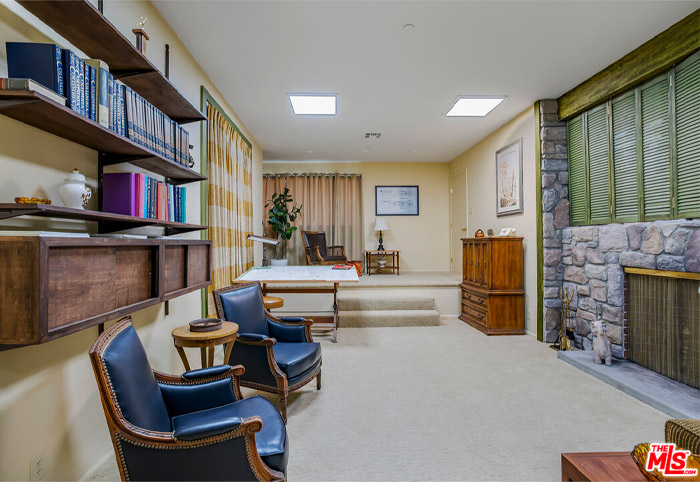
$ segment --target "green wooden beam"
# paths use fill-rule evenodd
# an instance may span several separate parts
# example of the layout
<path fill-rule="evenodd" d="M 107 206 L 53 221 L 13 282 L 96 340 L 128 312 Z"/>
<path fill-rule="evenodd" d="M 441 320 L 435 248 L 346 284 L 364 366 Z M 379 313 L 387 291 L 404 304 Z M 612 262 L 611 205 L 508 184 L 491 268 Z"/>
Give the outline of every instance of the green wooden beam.
<path fill-rule="evenodd" d="M 700 48 L 700 8 L 680 21 L 571 90 L 559 98 L 559 118 L 563 120 L 574 116 L 610 98 L 643 82 L 668 69 Z"/>
<path fill-rule="evenodd" d="M 543 310 L 544 306 L 543 301 L 543 267 L 544 259 L 543 252 L 542 185 L 542 179 L 541 138 L 540 101 L 536 101 L 534 105 L 535 125 L 535 150 L 536 172 L 536 219 L 537 241 L 537 341 L 544 341 L 543 332 Z"/>

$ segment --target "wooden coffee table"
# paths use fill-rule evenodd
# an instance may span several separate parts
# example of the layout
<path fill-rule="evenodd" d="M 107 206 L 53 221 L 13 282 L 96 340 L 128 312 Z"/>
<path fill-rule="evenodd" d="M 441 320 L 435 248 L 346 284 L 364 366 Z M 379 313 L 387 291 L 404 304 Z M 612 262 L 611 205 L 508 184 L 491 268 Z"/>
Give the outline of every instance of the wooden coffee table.
<path fill-rule="evenodd" d="M 632 457 L 631 452 L 592 452 L 588 453 L 561 453 L 562 482 L 578 481 L 613 481 L 648 482 L 639 469 Z"/>

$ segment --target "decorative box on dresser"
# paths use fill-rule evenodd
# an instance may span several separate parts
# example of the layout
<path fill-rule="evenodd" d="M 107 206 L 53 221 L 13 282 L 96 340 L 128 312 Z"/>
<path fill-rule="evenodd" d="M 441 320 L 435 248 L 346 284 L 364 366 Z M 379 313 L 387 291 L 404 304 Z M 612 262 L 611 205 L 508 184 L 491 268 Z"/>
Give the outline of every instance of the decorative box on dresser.
<path fill-rule="evenodd" d="M 523 249 L 522 245 L 523 237 L 500 237 L 463 238 L 463 282 L 461 286 L 462 296 L 461 314 L 459 318 L 488 335 L 507 335 L 524 334 Z"/>

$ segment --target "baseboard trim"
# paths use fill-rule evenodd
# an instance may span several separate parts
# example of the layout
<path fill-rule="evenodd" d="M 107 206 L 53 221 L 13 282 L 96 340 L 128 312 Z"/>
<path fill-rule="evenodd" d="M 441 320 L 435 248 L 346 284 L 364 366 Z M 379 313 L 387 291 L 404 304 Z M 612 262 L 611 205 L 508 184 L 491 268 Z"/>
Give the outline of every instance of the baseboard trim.
<path fill-rule="evenodd" d="M 98 474 L 102 472 L 109 463 L 113 460 L 115 460 L 115 456 L 113 451 L 111 448 L 104 456 L 99 459 L 97 463 L 86 472 L 79 480 L 81 481 L 88 481 L 94 479 Z"/>

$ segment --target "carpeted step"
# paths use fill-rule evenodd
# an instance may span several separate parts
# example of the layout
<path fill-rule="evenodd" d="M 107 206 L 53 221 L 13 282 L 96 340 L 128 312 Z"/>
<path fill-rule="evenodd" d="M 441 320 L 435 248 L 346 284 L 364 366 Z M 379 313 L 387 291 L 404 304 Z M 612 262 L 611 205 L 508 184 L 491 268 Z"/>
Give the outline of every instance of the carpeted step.
<path fill-rule="evenodd" d="M 374 327 L 392 327 L 415 326 L 438 326 L 440 323 L 440 314 L 434 310 L 381 310 L 359 311 L 339 311 L 339 327 L 343 328 Z"/>
<path fill-rule="evenodd" d="M 361 297 L 339 297 L 338 302 L 338 309 L 341 311 L 369 311 L 392 310 L 435 310 L 435 301 L 432 297 L 401 296 L 393 296 L 389 298 L 385 296 L 365 296 Z"/>

